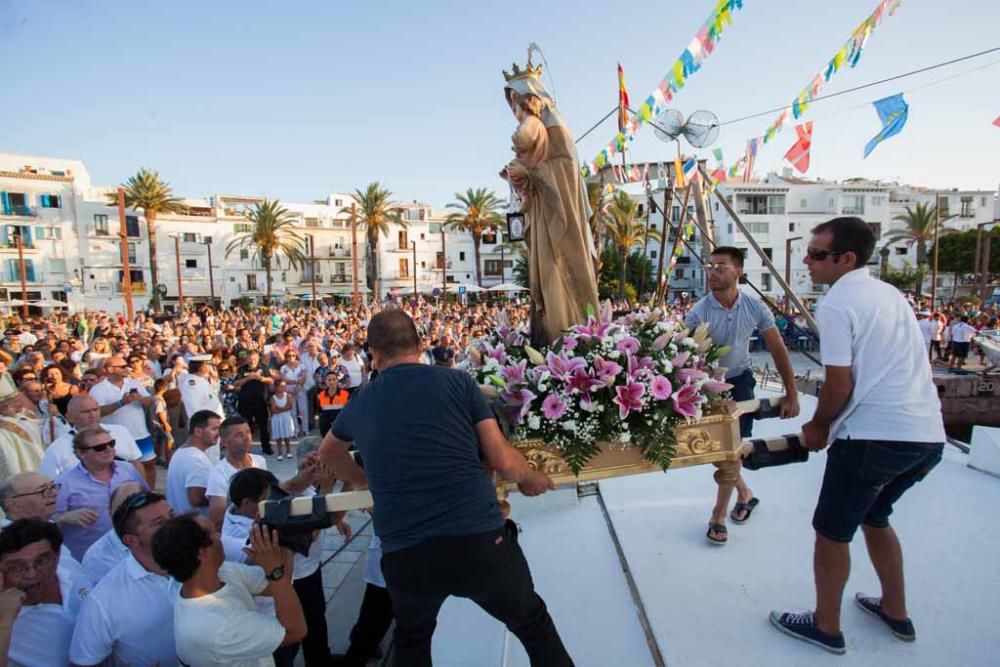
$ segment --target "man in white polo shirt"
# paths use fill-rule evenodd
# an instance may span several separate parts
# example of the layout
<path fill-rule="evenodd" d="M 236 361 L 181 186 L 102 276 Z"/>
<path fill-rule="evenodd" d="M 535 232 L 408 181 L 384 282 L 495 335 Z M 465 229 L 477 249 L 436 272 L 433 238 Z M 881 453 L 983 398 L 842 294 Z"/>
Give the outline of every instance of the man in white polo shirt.
<path fill-rule="evenodd" d="M 86 573 L 94 585 L 98 584 L 109 572 L 122 562 L 129 553 L 129 549 L 122 541 L 113 527 L 89 547 L 83 557 L 81 562 Z M 110 515 L 113 517 L 117 509 L 125 499 L 144 490 L 141 484 L 134 482 L 125 482 L 116 487 L 111 494 L 109 506 Z"/>
<path fill-rule="evenodd" d="M 46 450 L 40 466 L 40 471 L 54 479 L 78 464 L 79 460 L 73 448 L 73 438 L 78 431 L 94 427 L 100 423 L 100 407 L 95 399 L 88 395 L 78 395 L 71 399 L 67 408 L 67 418 L 72 427 L 69 431 L 52 442 Z M 144 473 L 145 469 L 141 461 L 142 455 L 131 434 L 127 428 L 116 424 L 104 424 L 105 428 L 115 441 L 115 456 L 134 464 L 140 472 Z"/>
<path fill-rule="evenodd" d="M 859 607 L 884 623 L 897 638 L 912 642 L 916 635 L 906 609 L 901 545 L 888 520 L 895 502 L 940 461 L 945 437 L 941 410 L 920 328 L 907 301 L 895 287 L 870 277 L 865 267 L 876 244 L 870 226 L 859 218 L 837 218 L 815 227 L 805 258 L 813 283 L 832 285 L 817 311 L 825 376 L 813 419 L 802 427 L 806 448 L 816 451 L 829 447 L 825 473 L 813 520 L 816 537 L 814 563 L 817 602 L 815 611 L 800 613 L 771 612 L 771 621 L 780 631 L 840 655 L 847 649 L 840 627 L 841 598 L 850 572 L 849 545 L 858 527 L 862 528 L 871 561 L 881 582 L 882 596 L 855 595 Z"/>
<path fill-rule="evenodd" d="M 233 475 L 240 470 L 252 467 L 267 470 L 266 458 L 249 452 L 252 442 L 252 434 L 248 423 L 242 416 L 233 416 L 223 421 L 219 428 L 220 441 L 226 452 L 226 456 L 215 464 L 208 478 L 206 493 L 209 503 L 209 517 L 215 526 L 221 527 L 228 502 L 229 483 Z"/>
<path fill-rule="evenodd" d="M 100 406 L 101 422 L 105 425 L 109 424 L 122 426 L 131 433 L 140 450 L 147 483 L 152 489 L 156 482 L 155 450 L 152 438 L 148 430 L 145 409 L 152 405 L 153 399 L 139 380 L 129 377 L 129 366 L 121 355 L 114 355 L 106 360 L 103 366 L 106 378 L 90 389 L 89 394 Z"/>
<path fill-rule="evenodd" d="M 167 470 L 166 493 L 168 502 L 177 514 L 181 514 L 197 511 L 207 516 L 209 502 L 206 494 L 208 479 L 217 460 L 213 461 L 207 453 L 215 444 L 218 439 L 222 416 L 210 410 L 198 410 L 190 416 L 188 424 L 189 433 L 186 442 L 173 453 Z"/>
<path fill-rule="evenodd" d="M 128 548 L 129 554 L 93 588 L 80 609 L 71 642 L 69 655 L 72 663 L 80 666 L 103 665 L 108 658 L 115 665 L 176 665 L 177 656 L 173 633 L 173 609 L 180 587 L 179 583 L 160 569 L 152 557 L 152 539 L 156 532 L 173 514 L 163 495 L 149 491 L 142 491 L 124 499 L 115 512 L 113 519 L 115 533 Z"/>
<path fill-rule="evenodd" d="M 5 586 L 19 589 L 25 594 L 23 605 L 14 623 L 7 658 L 22 667 L 49 667 L 69 664 L 68 652 L 76 618 L 83 600 L 89 592 L 90 583 L 78 568 L 68 568 L 61 563 L 60 554 L 62 539 L 58 528 L 53 523 L 36 519 L 20 519 L 5 527 L 0 533 L 0 564 Z"/>

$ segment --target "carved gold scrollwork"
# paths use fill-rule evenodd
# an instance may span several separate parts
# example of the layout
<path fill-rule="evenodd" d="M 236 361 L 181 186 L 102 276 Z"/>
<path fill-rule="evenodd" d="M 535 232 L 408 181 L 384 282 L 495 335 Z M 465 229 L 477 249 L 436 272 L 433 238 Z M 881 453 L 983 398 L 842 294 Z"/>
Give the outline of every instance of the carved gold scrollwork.
<path fill-rule="evenodd" d="M 722 447 L 722 442 L 712 437 L 708 431 L 700 429 L 684 429 L 678 435 L 676 457 L 697 455 L 721 451 Z"/>
<path fill-rule="evenodd" d="M 533 448 L 529 449 L 522 449 L 523 454 L 527 460 L 529 466 L 548 475 L 557 474 L 564 472 L 566 464 L 562 457 L 548 450 L 539 448 Z"/>

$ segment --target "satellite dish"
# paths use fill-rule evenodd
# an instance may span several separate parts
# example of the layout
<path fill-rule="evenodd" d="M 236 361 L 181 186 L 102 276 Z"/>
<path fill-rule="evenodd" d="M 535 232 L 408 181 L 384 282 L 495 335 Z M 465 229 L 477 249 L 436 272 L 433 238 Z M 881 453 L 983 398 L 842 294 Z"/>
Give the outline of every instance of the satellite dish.
<path fill-rule="evenodd" d="M 717 116 L 712 112 L 705 110 L 699 110 L 692 114 L 682 128 L 682 132 L 689 143 L 696 148 L 703 148 L 714 144 L 720 134 L 720 125 Z"/>
<path fill-rule="evenodd" d="M 658 115 L 653 123 L 655 130 L 655 135 L 663 141 L 668 143 L 676 141 L 678 137 L 682 133 L 685 122 L 683 114 L 675 109 L 666 109 Z"/>

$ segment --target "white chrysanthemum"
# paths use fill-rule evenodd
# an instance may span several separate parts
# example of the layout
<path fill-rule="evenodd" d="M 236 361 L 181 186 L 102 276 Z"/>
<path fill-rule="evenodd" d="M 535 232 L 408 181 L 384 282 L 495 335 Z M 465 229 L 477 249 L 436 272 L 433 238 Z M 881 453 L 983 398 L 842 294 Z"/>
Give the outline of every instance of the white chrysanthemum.
<path fill-rule="evenodd" d="M 568 431 L 573 432 L 577 431 L 577 424 L 575 420 L 568 420 L 562 423 L 562 428 Z"/>
<path fill-rule="evenodd" d="M 528 428 L 531 430 L 537 430 L 540 428 L 541 422 L 540 418 L 536 415 L 532 415 L 528 417 Z"/>

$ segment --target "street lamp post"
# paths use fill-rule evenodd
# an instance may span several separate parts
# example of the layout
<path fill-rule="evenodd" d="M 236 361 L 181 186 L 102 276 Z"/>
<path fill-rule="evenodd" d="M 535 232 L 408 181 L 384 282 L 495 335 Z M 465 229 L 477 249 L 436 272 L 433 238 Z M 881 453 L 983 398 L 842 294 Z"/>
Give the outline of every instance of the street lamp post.
<path fill-rule="evenodd" d="M 184 306 L 184 301 L 182 283 L 182 277 L 180 259 L 180 238 L 179 234 L 172 235 L 175 242 L 175 263 L 178 286 L 178 315 L 182 314 Z"/>
<path fill-rule="evenodd" d="M 417 263 L 416 242 L 411 240 L 410 244 L 412 249 L 413 257 L 413 280 L 414 300 L 417 296 Z"/>
<path fill-rule="evenodd" d="M 16 245 L 18 253 L 19 276 L 22 293 L 22 319 L 27 323 L 28 315 L 28 297 L 26 281 L 26 273 L 23 247 L 22 228 L 18 226 L 15 236 Z"/>
<path fill-rule="evenodd" d="M 801 240 L 802 236 L 786 237 L 785 246 L 785 282 L 790 292 L 791 288 L 791 245 L 793 241 Z M 792 300 L 786 296 L 786 312 L 789 311 L 788 305 Z"/>
<path fill-rule="evenodd" d="M 987 297 L 986 290 L 986 286 L 989 281 L 989 243 L 992 235 L 987 231 L 986 244 L 983 244 L 982 236 L 984 227 L 999 224 L 996 220 L 976 224 L 976 234 L 973 275 L 973 294 L 979 294 L 984 301 Z"/>
<path fill-rule="evenodd" d="M 316 290 L 315 255 L 314 238 L 313 234 L 305 234 L 308 240 L 310 259 L 311 294 L 311 307 L 316 309 L 316 301 L 317 297 Z"/>
<path fill-rule="evenodd" d="M 208 268 L 209 276 L 210 298 L 211 306 L 214 310 L 215 303 L 214 276 L 212 262 L 212 254 L 211 243 L 207 240 L 205 243 L 207 250 Z"/>
<path fill-rule="evenodd" d="M 930 310 L 934 310 L 936 306 L 939 259 L 939 237 L 941 220 L 940 215 L 940 193 L 935 193 L 935 216 L 934 239 L 934 255 L 932 273 Z"/>

